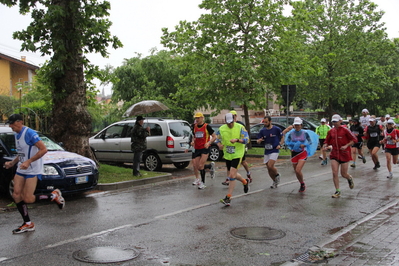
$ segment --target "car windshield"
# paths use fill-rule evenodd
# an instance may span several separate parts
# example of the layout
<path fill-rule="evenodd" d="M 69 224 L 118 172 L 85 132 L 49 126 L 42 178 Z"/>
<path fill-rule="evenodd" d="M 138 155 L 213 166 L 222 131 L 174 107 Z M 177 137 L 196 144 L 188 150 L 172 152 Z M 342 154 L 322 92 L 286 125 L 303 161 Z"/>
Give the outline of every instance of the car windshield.
<path fill-rule="evenodd" d="M 17 154 L 15 142 L 15 134 L 11 132 L 7 132 L 9 133 L 4 133 L 0 134 L 0 138 L 7 147 L 9 151 L 14 154 Z M 46 136 L 41 133 L 38 133 L 41 139 L 45 145 L 48 151 L 57 151 L 64 150 L 61 146 L 56 143 Z"/>
<path fill-rule="evenodd" d="M 186 137 L 190 136 L 191 132 L 191 130 L 190 125 L 186 122 L 171 122 L 170 124 L 169 122 L 170 132 L 174 137 Z"/>
<path fill-rule="evenodd" d="M 46 136 L 40 133 L 39 134 L 39 135 L 41 139 L 45 145 L 48 151 L 60 151 L 64 150 L 61 146 L 56 143 Z"/>

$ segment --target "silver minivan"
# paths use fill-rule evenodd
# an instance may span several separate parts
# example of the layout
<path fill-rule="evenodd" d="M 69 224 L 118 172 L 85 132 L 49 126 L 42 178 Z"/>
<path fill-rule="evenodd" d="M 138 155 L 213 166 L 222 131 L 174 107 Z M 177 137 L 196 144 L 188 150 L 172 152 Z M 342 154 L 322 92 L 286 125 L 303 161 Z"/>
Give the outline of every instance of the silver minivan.
<path fill-rule="evenodd" d="M 142 161 L 146 169 L 152 171 L 161 169 L 163 164 L 173 164 L 178 168 L 182 169 L 188 166 L 192 158 L 191 152 L 187 152 L 191 131 L 189 123 L 183 120 L 179 120 L 162 118 L 146 118 L 143 125 L 144 128 L 150 126 L 150 136 L 147 137 L 147 149 L 143 153 Z M 89 144 L 95 155 L 98 161 L 103 162 L 126 163 L 132 163 L 133 159 L 133 153 L 131 150 L 131 133 L 136 120 L 123 120 L 110 125 L 89 139 Z"/>

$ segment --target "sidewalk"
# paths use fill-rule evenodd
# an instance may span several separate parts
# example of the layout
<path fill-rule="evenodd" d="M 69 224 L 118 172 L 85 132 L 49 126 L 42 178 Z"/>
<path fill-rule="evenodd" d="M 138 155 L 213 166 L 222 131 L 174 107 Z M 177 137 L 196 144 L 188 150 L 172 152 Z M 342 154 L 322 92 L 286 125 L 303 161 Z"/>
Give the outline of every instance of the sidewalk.
<path fill-rule="evenodd" d="M 342 229 L 328 238 L 308 250 L 308 252 L 289 262 L 282 264 L 286 266 L 301 265 L 311 265 L 316 263 L 319 265 L 360 266 L 365 265 L 399 265 L 399 198 L 384 206 L 360 220 Z M 332 258 L 322 260 L 320 257 L 311 256 L 315 254 L 331 254 L 336 255 Z"/>
<path fill-rule="evenodd" d="M 399 265 L 399 200 L 395 200 L 378 210 L 374 213 L 367 216 L 363 219 L 348 228 L 350 230 L 343 229 L 339 237 L 335 240 L 325 245 L 326 248 L 338 249 L 338 256 L 328 260 L 328 265 L 354 265 L 358 266 L 363 265 Z"/>

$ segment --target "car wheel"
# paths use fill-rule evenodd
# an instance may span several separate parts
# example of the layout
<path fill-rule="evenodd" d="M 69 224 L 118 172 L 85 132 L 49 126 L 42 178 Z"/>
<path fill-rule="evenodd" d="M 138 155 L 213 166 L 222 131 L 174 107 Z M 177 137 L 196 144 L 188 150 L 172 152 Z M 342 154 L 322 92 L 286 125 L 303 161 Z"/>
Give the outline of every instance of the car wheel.
<path fill-rule="evenodd" d="M 209 159 L 212 161 L 218 161 L 220 158 L 220 151 L 218 147 L 216 146 L 211 146 L 210 148 Z"/>
<path fill-rule="evenodd" d="M 162 163 L 158 156 L 157 155 L 153 153 L 148 153 L 150 154 L 145 154 L 143 160 L 145 169 L 151 171 L 160 170 L 162 167 Z"/>
<path fill-rule="evenodd" d="M 187 162 L 183 162 L 173 163 L 175 167 L 179 169 L 183 169 L 187 167 L 190 163 L 189 161 Z"/>

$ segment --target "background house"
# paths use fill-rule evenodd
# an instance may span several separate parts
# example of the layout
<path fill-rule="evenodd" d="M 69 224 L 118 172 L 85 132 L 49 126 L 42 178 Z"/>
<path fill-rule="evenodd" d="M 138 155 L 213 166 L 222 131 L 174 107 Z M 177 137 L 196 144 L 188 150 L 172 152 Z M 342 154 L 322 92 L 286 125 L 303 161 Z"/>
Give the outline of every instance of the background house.
<path fill-rule="evenodd" d="M 28 86 L 32 83 L 33 77 L 36 73 L 39 67 L 32 64 L 26 62 L 26 57 L 21 55 L 21 59 L 17 59 L 7 55 L 0 53 L 0 95 L 10 96 L 14 96 L 16 98 L 20 98 L 22 93 L 21 89 Z"/>

